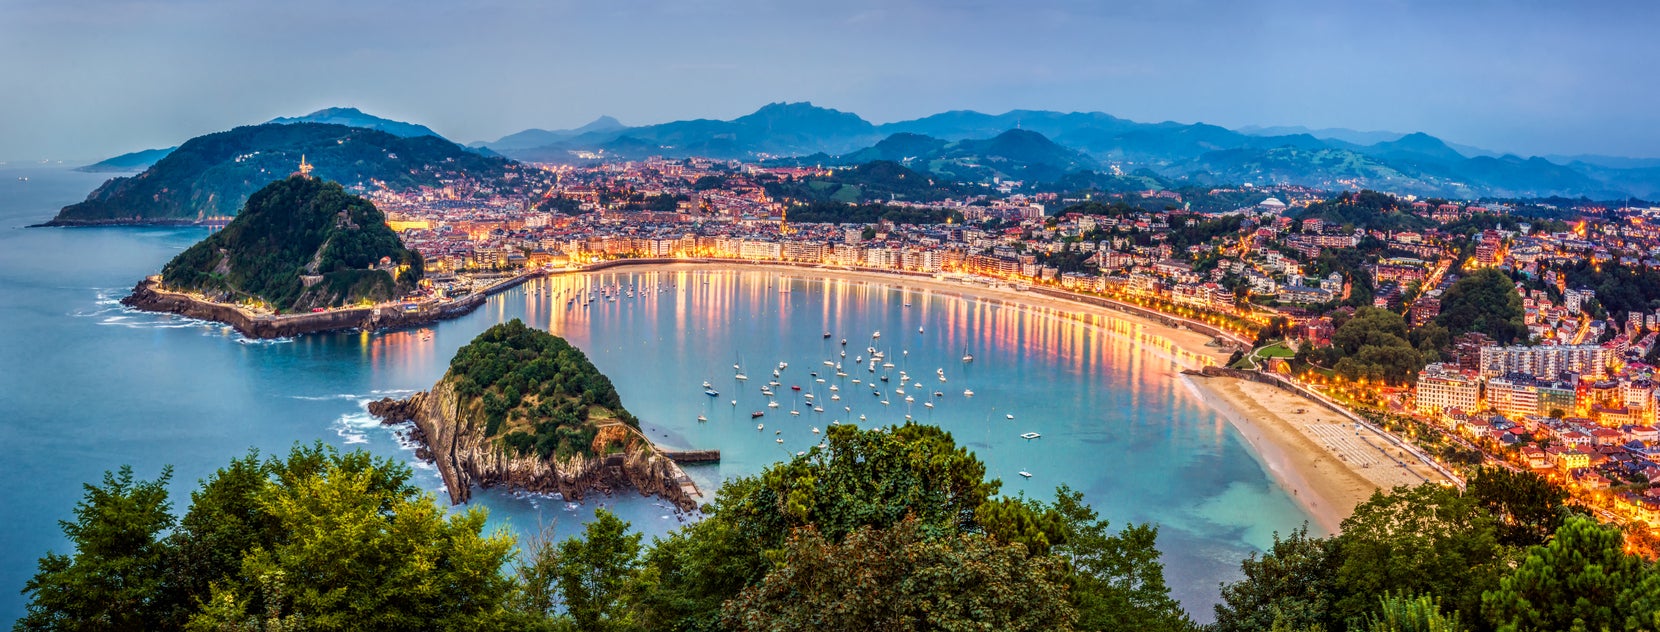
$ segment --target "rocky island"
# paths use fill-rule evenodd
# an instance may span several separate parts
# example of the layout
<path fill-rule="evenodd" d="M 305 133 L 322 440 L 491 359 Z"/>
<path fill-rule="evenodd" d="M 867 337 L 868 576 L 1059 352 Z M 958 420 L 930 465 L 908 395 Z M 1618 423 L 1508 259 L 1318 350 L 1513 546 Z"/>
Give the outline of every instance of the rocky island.
<path fill-rule="evenodd" d="M 514 320 L 488 329 L 458 351 L 444 377 L 430 389 L 403 400 L 384 399 L 370 404 L 370 412 L 389 424 L 409 423 L 411 436 L 425 448 L 420 455 L 435 462 L 453 503 L 467 503 L 474 487 L 498 487 L 541 493 L 557 493 L 574 502 L 595 491 L 608 494 L 627 487 L 665 499 L 684 511 L 696 509 L 702 495 L 678 465 L 640 432 L 638 420 L 624 409 L 610 380 L 598 371 L 583 352 L 562 339 Z"/>

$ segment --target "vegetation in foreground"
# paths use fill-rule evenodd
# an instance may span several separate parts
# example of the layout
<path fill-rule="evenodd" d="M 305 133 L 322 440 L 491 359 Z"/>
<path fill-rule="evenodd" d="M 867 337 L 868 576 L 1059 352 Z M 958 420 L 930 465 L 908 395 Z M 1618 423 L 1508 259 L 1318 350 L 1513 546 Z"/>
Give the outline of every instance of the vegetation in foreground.
<path fill-rule="evenodd" d="M 182 517 L 174 518 L 166 490 L 169 474 L 145 482 L 125 468 L 88 489 L 64 530 L 76 547 L 71 555 L 47 554 L 25 589 L 31 604 L 16 630 L 188 629 L 193 630 L 1199 630 L 1169 595 L 1155 543 L 1157 528 L 1134 524 L 1115 532 L 1065 486 L 1049 502 L 1003 496 L 980 462 L 939 428 L 910 424 L 875 431 L 833 426 L 826 447 L 726 484 L 705 518 L 646 544 L 625 523 L 602 509 L 580 537 L 516 542 L 505 533 L 485 534 L 482 509 L 447 515 L 398 462 L 320 446 L 298 447 L 284 458 L 239 457 L 200 485 Z M 1660 627 L 1660 570 L 1624 551 L 1620 532 L 1573 514 L 1558 491 L 1530 475 L 1502 472 L 1479 475 L 1465 492 L 1432 484 L 1377 494 L 1345 522 L 1343 535 L 1318 539 L 1298 530 L 1242 564 L 1244 579 L 1225 586 L 1212 631 L 1651 630 Z"/>

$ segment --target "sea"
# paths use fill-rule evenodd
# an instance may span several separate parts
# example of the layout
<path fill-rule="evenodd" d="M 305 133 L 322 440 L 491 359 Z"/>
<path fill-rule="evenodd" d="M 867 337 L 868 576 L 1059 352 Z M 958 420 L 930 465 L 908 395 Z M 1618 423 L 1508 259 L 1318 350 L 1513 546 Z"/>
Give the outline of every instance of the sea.
<path fill-rule="evenodd" d="M 28 228 L 83 197 L 106 178 L 56 165 L 0 165 L 0 450 L 0 508 L 0 621 L 21 617 L 27 600 L 20 592 L 43 553 L 71 551 L 58 521 L 70 520 L 85 485 L 126 464 L 148 479 L 171 467 L 174 511 L 187 507 L 190 491 L 230 459 L 254 450 L 271 455 L 316 442 L 409 462 L 419 484 L 448 506 L 440 479 L 396 432 L 366 414 L 369 401 L 412 394 L 437 382 L 455 351 L 489 326 L 516 318 L 571 340 L 609 377 L 648 435 L 667 448 L 720 450 L 720 463 L 686 467 L 704 493 L 812 447 L 833 422 L 871 427 L 913 420 L 942 426 L 984 461 L 1004 492 L 1051 500 L 1057 485 L 1070 485 L 1114 525 L 1155 523 L 1167 581 L 1195 620 L 1211 621 L 1220 583 L 1239 578 L 1239 561 L 1311 519 L 1275 481 L 1232 425 L 1204 404 L 1178 372 L 1194 360 L 1133 323 L 885 282 L 817 278 L 775 269 L 624 268 L 538 280 L 493 297 L 469 316 L 415 330 L 252 341 L 221 325 L 124 309 L 118 302 L 140 279 L 207 234 L 206 229 L 164 227 Z M 577 533 L 600 505 L 617 513 L 650 539 L 690 521 L 662 501 L 629 493 L 572 503 L 560 498 L 492 490 L 474 496 L 491 526 L 521 536 Z M 773 409 L 759 388 L 775 379 L 780 385 Z M 617 300 L 572 301 L 608 287 Z M 872 371 L 870 348 L 885 354 Z"/>

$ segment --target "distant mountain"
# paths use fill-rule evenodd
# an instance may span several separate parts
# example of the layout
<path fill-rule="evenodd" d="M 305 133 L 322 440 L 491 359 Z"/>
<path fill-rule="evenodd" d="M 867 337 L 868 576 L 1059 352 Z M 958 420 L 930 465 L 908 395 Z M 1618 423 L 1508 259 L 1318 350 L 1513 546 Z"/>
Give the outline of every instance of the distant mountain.
<path fill-rule="evenodd" d="M 1408 134 L 1396 140 L 1380 142 L 1360 149 L 1360 153 L 1389 160 L 1420 161 L 1442 164 L 1450 164 L 1463 161 L 1466 157 L 1437 138 L 1420 132 Z"/>
<path fill-rule="evenodd" d="M 432 130 L 422 125 L 392 120 L 371 115 L 354 108 L 344 108 L 336 107 L 321 110 L 299 117 L 279 117 L 267 122 L 271 124 L 314 123 L 330 124 L 372 129 L 407 138 L 426 136 L 443 137 Z"/>
<path fill-rule="evenodd" d="M 315 123 L 251 125 L 191 139 L 138 175 L 111 179 L 90 194 L 86 201 L 65 207 L 48 225 L 79 225 L 198 221 L 209 216 L 231 215 L 241 207 L 251 193 L 294 172 L 302 156 L 315 167 L 316 176 L 365 190 L 380 187 L 402 190 L 421 185 L 433 185 L 462 174 L 479 179 L 498 178 L 517 166 L 504 159 L 480 156 L 439 137 L 428 135 L 406 138 L 371 129 Z"/>
<path fill-rule="evenodd" d="M 422 276 L 423 266 L 419 255 L 403 246 L 398 236 L 387 226 L 385 217 L 371 202 L 347 192 L 337 183 L 296 175 L 271 183 L 249 196 L 247 204 L 227 226 L 180 253 L 162 269 L 162 283 L 169 289 L 199 292 L 226 303 L 255 299 L 280 312 L 299 311 L 359 302 L 391 300 L 411 288 Z"/>
<path fill-rule="evenodd" d="M 699 119 L 636 127 L 589 131 L 537 147 L 527 148 L 496 144 L 485 145 L 510 157 L 522 160 L 553 162 L 579 162 L 583 154 L 597 154 L 616 159 L 638 159 L 656 155 L 672 157 L 700 156 L 721 159 L 752 159 L 776 156 L 796 156 L 821 152 L 840 154 L 871 144 L 880 138 L 873 125 L 856 115 L 801 102 L 769 104 L 750 114 L 727 121 Z"/>
<path fill-rule="evenodd" d="M 1076 150 L 1059 145 L 1038 132 L 1022 129 L 1011 129 L 984 139 L 962 139 L 954 142 L 910 132 L 896 133 L 869 147 L 840 156 L 831 162 L 838 164 L 851 165 L 877 161 L 892 161 L 916 170 L 970 182 L 988 182 L 993 180 L 1052 181 L 1068 173 L 1095 168 L 1099 165 L 1095 160 Z"/>
<path fill-rule="evenodd" d="M 1319 139 L 1340 141 L 1356 145 L 1370 145 L 1398 140 L 1407 134 L 1390 131 L 1361 131 L 1344 128 L 1330 128 L 1312 129 L 1302 126 L 1263 126 L 1249 125 L 1236 129 L 1242 133 L 1255 136 L 1280 136 L 1306 134 Z"/>
<path fill-rule="evenodd" d="M 136 172 L 146 169 L 175 150 L 176 146 L 163 149 L 149 149 L 132 152 L 109 158 L 93 164 L 80 167 L 75 170 L 85 172 Z"/>
<path fill-rule="evenodd" d="M 533 149 L 590 133 L 602 133 L 616 132 L 627 128 L 612 116 L 601 116 L 593 121 L 578 128 L 563 130 L 528 129 L 505 136 L 493 142 L 470 143 L 469 147 L 486 148 L 498 152 L 510 150 Z"/>

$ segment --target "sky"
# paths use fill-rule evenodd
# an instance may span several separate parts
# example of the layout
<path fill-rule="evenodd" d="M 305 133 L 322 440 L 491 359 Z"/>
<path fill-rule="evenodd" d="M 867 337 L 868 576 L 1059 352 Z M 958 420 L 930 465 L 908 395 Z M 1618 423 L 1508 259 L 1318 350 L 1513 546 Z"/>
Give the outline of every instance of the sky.
<path fill-rule="evenodd" d="M 692 118 L 734 118 L 774 101 L 810 101 L 883 123 L 957 109 L 1099 111 L 1139 121 L 1205 122 L 1224 126 L 1291 125 L 1430 133 L 1452 142 L 1526 155 L 1581 153 L 1660 158 L 1660 3 L 1647 2 L 1179 0 L 982 2 L 978 0 L 603 0 L 506 0 L 429 2 L 425 0 L 0 0 L 0 160 L 93 159 L 144 148 L 171 146 L 196 135 L 333 106 L 354 106 L 377 115 L 424 124 L 459 143 L 492 139 L 527 128 L 567 129 L 608 114 L 631 126 Z"/>

